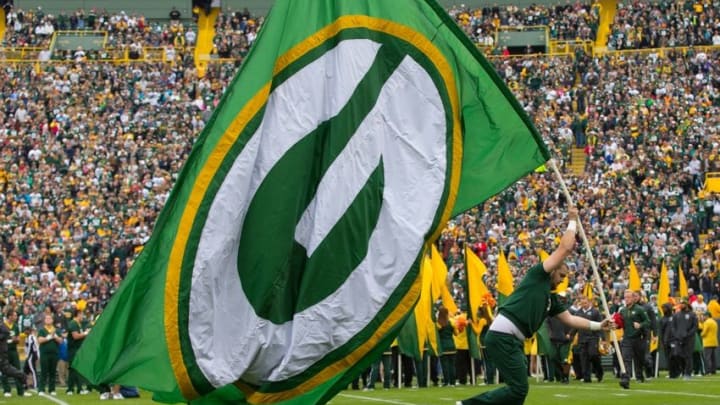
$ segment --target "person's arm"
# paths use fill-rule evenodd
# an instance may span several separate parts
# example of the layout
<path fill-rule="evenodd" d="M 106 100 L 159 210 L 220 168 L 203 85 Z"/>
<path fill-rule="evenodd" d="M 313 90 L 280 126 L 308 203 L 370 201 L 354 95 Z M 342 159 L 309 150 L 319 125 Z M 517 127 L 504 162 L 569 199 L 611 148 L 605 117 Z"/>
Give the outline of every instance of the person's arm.
<path fill-rule="evenodd" d="M 592 321 L 578 316 L 573 315 L 568 311 L 566 310 L 555 316 L 562 322 L 562 323 L 574 329 L 589 330 L 593 331 L 604 330 L 610 330 L 612 327 L 612 323 L 610 319 L 606 319 L 601 322 Z"/>
<path fill-rule="evenodd" d="M 49 335 L 41 336 L 37 339 L 39 343 L 42 344 L 49 342 L 51 340 L 53 340 L 53 334 L 47 334 Z"/>
<path fill-rule="evenodd" d="M 651 323 L 648 315 L 643 308 L 640 312 L 642 320 L 639 324 L 639 326 L 635 325 L 636 329 L 641 329 L 646 330 L 650 328 Z"/>
<path fill-rule="evenodd" d="M 72 331 L 72 337 L 74 340 L 78 340 L 83 339 L 85 338 L 87 334 L 83 332 L 77 331 Z"/>
<path fill-rule="evenodd" d="M 573 207 L 569 209 L 568 214 L 569 225 L 561 239 L 559 245 L 547 259 L 543 263 L 543 269 L 548 273 L 552 272 L 555 268 L 559 267 L 572 252 L 575 246 L 575 238 L 577 230 L 578 209 Z"/>

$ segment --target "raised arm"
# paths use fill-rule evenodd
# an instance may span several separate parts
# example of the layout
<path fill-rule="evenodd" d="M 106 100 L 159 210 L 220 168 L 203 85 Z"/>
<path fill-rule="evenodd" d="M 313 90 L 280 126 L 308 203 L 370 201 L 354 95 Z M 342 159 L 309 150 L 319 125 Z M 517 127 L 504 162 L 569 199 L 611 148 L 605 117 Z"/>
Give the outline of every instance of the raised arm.
<path fill-rule="evenodd" d="M 546 272 L 550 273 L 562 264 L 567 257 L 571 254 L 575 246 L 575 237 L 577 230 L 577 226 L 578 212 L 577 208 L 573 207 L 568 210 L 568 217 L 569 223 L 567 229 L 563 235 L 558 246 L 543 263 L 543 267 Z"/>

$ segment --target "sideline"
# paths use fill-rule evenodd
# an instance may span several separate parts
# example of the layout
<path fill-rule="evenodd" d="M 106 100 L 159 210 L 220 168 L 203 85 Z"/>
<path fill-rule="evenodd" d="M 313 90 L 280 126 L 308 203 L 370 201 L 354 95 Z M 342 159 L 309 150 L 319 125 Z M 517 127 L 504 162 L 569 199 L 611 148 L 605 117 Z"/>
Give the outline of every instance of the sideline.
<path fill-rule="evenodd" d="M 629 393 L 636 392 L 663 395 L 673 395 L 716 399 L 720 400 L 720 395 L 705 394 L 679 391 L 662 391 L 642 389 L 636 389 L 631 387 L 629 391 L 624 391 Z M 598 388 L 590 387 L 582 387 L 572 386 L 567 388 L 574 390 L 603 391 L 619 391 L 618 389 L 597 387 Z M 561 387 L 554 385 L 552 386 L 533 386 L 532 389 L 539 388 L 552 389 L 556 390 Z"/>
<path fill-rule="evenodd" d="M 38 396 L 53 402 L 59 405 L 70 405 L 70 404 L 61 400 L 57 398 L 44 393 L 45 392 L 42 392 L 38 394 Z"/>
<path fill-rule="evenodd" d="M 357 395 L 345 394 L 339 394 L 336 396 L 341 397 L 355 399 L 376 402 L 391 404 L 398 405 L 415 405 L 417 404 L 411 403 L 398 401 L 374 398 Z M 64 404 L 67 405 L 69 404 Z"/>

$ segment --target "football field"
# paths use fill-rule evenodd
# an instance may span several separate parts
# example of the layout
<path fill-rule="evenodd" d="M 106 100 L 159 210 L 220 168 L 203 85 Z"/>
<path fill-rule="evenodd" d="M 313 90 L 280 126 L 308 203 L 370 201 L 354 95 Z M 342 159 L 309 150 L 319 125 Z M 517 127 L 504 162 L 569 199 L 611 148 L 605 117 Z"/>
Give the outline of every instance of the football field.
<path fill-rule="evenodd" d="M 530 392 L 525 404 L 530 405 L 543 405 L 561 403 L 576 405 L 686 405 L 720 405 L 720 376 L 695 377 L 690 380 L 670 380 L 663 377 L 643 383 L 632 381 L 630 391 L 620 388 L 616 379 L 611 378 L 601 383 L 585 383 L 572 381 L 567 385 L 556 383 L 537 383 L 534 378 L 530 382 Z M 461 386 L 452 388 L 444 387 L 431 387 L 423 389 L 398 389 L 366 391 L 344 390 L 328 403 L 338 405 L 453 405 L 457 401 L 493 388 L 489 386 Z M 0 404 L 65 405 L 108 404 L 144 405 L 153 404 L 148 393 L 143 392 L 141 399 L 126 399 L 122 401 L 100 401 L 96 392 L 85 396 L 66 396 L 61 388 L 56 397 L 40 396 L 21 398 L 14 396 L 10 398 L 0 397 Z"/>

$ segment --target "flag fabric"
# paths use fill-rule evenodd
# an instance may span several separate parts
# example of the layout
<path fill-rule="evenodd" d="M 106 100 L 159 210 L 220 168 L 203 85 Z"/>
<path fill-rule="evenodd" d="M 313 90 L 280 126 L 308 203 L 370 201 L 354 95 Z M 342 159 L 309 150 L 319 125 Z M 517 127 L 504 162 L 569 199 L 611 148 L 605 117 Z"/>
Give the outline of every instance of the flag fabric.
<path fill-rule="evenodd" d="M 489 291 L 483 279 L 487 271 L 486 267 L 479 257 L 470 249 L 466 246 L 465 250 L 466 270 L 466 279 L 467 285 L 465 289 L 468 300 L 468 310 L 474 323 L 478 321 L 478 309 L 482 306 L 483 299 Z"/>
<path fill-rule="evenodd" d="M 633 258 L 631 256 L 629 267 L 629 284 L 628 288 L 632 291 L 640 292 L 642 288 L 640 276 L 634 262 Z"/>
<path fill-rule="evenodd" d="M 457 314 L 458 308 L 450 292 L 447 284 L 448 272 L 447 266 L 442 256 L 435 245 L 433 243 L 431 251 L 431 260 L 433 272 L 432 285 L 433 299 L 435 300 L 439 298 L 442 299 L 443 306 L 448 309 L 450 315 Z"/>
<path fill-rule="evenodd" d="M 498 293 L 498 303 L 501 304 L 514 290 L 514 283 L 513 276 L 503 251 L 501 248 L 497 263 L 497 284 L 496 288 Z"/>
<path fill-rule="evenodd" d="M 437 353 L 437 345 L 436 328 L 432 316 L 433 307 L 431 298 L 432 266 L 427 254 L 422 260 L 421 269 L 421 280 L 422 285 L 419 299 L 412 313 L 401 330 L 398 336 L 398 342 L 401 352 L 416 359 L 421 359 L 425 348 L 427 344 L 434 353 Z"/>
<path fill-rule="evenodd" d="M 665 303 L 669 302 L 671 292 L 668 274 L 668 269 L 665 261 L 663 259 L 661 266 L 661 271 L 659 281 L 657 299 L 657 304 L 660 311 L 663 312 L 662 308 Z"/>
<path fill-rule="evenodd" d="M 550 358 L 554 358 L 555 354 L 555 348 L 550 339 L 550 334 L 547 322 L 543 322 L 540 327 L 536 332 L 536 336 L 538 351 L 537 355 L 544 355 Z"/>
<path fill-rule="evenodd" d="M 586 281 L 583 287 L 583 295 L 589 299 L 590 300 L 594 299 L 593 283 L 590 281 Z"/>
<path fill-rule="evenodd" d="M 679 265 L 678 268 L 677 275 L 678 273 L 679 285 L 679 296 L 682 298 L 687 298 L 688 296 L 688 288 L 684 273 L 682 266 Z"/>
<path fill-rule="evenodd" d="M 390 344 L 421 294 L 420 262 L 425 245 L 436 239 L 450 216 L 482 203 L 546 161 L 550 155 L 532 123 L 488 62 L 443 9 L 433 0 L 277 0 L 247 57 L 196 142 L 156 222 L 152 236 L 71 364 L 94 384 L 111 383 L 138 386 L 154 393 L 154 398 L 166 402 L 184 402 L 211 397 L 215 402 L 309 404 L 327 402 Z"/>
<path fill-rule="evenodd" d="M 483 279 L 487 269 L 483 262 L 468 246 L 465 247 L 466 277 L 466 284 L 465 289 L 468 301 L 467 306 L 471 321 L 471 327 L 466 328 L 468 341 L 469 350 L 472 357 L 477 359 L 481 358 L 479 343 L 479 335 L 482 328 L 481 321 L 478 312 L 483 303 L 484 297 L 490 294 L 488 289 Z M 479 330 L 475 330 L 477 326 Z"/>

